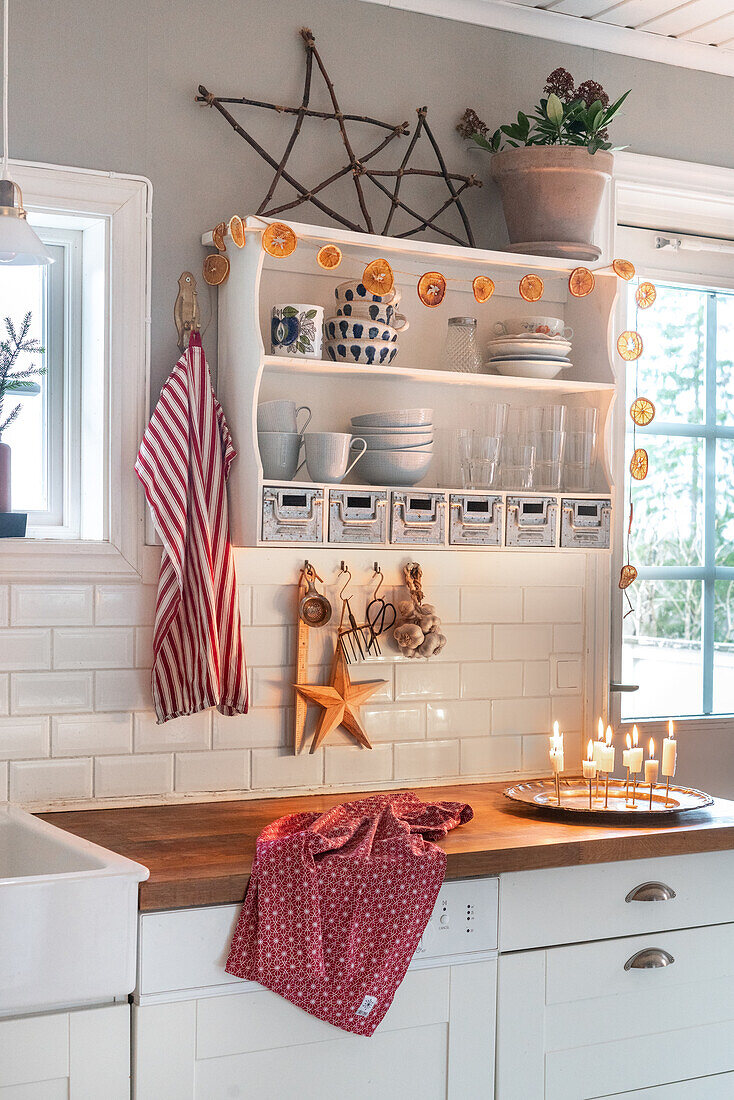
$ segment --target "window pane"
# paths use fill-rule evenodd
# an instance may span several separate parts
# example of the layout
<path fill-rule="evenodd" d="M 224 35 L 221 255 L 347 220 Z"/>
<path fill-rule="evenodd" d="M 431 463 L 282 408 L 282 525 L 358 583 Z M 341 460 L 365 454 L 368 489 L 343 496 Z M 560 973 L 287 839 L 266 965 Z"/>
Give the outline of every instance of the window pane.
<path fill-rule="evenodd" d="M 703 504 L 704 446 L 702 440 L 679 437 L 653 436 L 637 431 L 637 446 L 647 449 L 649 460 L 649 474 L 643 482 L 632 481 L 634 519 L 630 547 L 631 560 L 638 568 L 656 565 L 695 566 L 703 563 Z M 627 435 L 627 470 L 632 453 L 632 432 Z"/>
<path fill-rule="evenodd" d="M 719 438 L 716 442 L 716 483 L 715 490 L 716 512 L 716 533 L 715 558 L 717 566 L 734 566 L 734 440 Z"/>
<path fill-rule="evenodd" d="M 702 585 L 701 581 L 684 581 L 640 580 L 629 592 L 635 610 L 624 619 L 623 660 L 623 682 L 640 684 L 639 692 L 622 695 L 622 715 L 623 719 L 679 715 L 701 714 L 702 708 L 702 674 L 701 619 Z"/>
<path fill-rule="evenodd" d="M 706 292 L 657 284 L 657 298 L 652 308 L 637 311 L 635 303 L 635 284 L 629 287 L 629 328 L 637 328 L 643 340 L 644 352 L 640 360 L 627 364 L 627 392 L 630 402 L 637 391 L 640 396 L 649 396 L 655 402 L 659 420 L 699 423 L 704 419 L 705 388 L 704 379 L 706 344 L 705 338 L 706 330 L 705 320 Z"/>
<path fill-rule="evenodd" d="M 717 294 L 717 309 L 717 423 L 730 425 L 734 424 L 734 294 Z"/>
<path fill-rule="evenodd" d="M 715 581 L 714 652 L 714 713 L 734 713 L 734 580 Z"/>
<path fill-rule="evenodd" d="M 11 447 L 11 484 L 12 506 L 14 510 L 44 511 L 48 508 L 46 422 L 47 394 L 47 377 L 41 376 L 33 379 L 41 388 L 40 394 L 17 397 L 7 394 L 3 403 L 2 420 L 20 403 L 20 414 L 2 434 L 2 441 Z M 46 269 L 41 267 L 0 268 L 0 297 L 2 320 L 2 338 L 6 339 L 5 318 L 9 317 L 18 331 L 25 315 L 30 309 L 33 323 L 28 337 L 44 342 L 46 293 Z M 23 354 L 17 361 L 15 369 L 23 370 L 32 365 L 45 365 L 46 356 L 30 356 Z"/>

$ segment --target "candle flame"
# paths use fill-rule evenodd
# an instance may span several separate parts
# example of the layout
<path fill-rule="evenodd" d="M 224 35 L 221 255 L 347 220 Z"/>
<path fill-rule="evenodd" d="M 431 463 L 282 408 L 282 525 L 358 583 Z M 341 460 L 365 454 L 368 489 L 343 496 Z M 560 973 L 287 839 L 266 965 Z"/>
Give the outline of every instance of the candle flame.
<path fill-rule="evenodd" d="M 668 723 L 668 736 L 670 739 L 674 739 L 674 728 L 672 719 L 670 719 Z"/>
<path fill-rule="evenodd" d="M 627 733 L 626 738 L 626 742 L 627 748 L 629 751 L 632 747 L 632 742 L 631 737 L 629 733 Z"/>
<path fill-rule="evenodd" d="M 602 718 L 600 717 L 598 721 L 598 740 L 603 742 L 604 738 L 604 727 Z"/>
<path fill-rule="evenodd" d="M 632 738 L 634 747 L 638 747 L 638 730 L 636 726 L 637 725 L 633 725 L 633 729 Z"/>
<path fill-rule="evenodd" d="M 654 758 L 655 748 L 655 741 L 651 738 L 649 742 L 649 758 L 652 759 Z"/>
<path fill-rule="evenodd" d="M 587 760 L 592 762 L 593 758 L 593 743 L 591 738 L 588 743 L 587 750 Z"/>
<path fill-rule="evenodd" d="M 553 734 L 556 739 L 558 738 L 559 734 L 559 723 L 556 719 L 553 724 Z"/>
<path fill-rule="evenodd" d="M 606 731 L 606 743 L 607 747 L 611 746 L 612 742 L 612 730 L 610 725 L 608 725 Z"/>

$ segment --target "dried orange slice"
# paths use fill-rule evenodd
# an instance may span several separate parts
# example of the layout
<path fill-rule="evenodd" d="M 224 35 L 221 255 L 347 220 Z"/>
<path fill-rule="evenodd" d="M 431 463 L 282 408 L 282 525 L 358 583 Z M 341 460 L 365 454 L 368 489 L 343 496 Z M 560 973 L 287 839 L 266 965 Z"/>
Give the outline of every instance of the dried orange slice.
<path fill-rule="evenodd" d="M 325 269 L 333 269 L 339 266 L 342 260 L 342 251 L 337 245 L 324 245 L 317 253 L 317 261 L 320 266 Z"/>
<path fill-rule="evenodd" d="M 655 405 L 651 400 L 645 397 L 639 397 L 635 399 L 630 407 L 630 416 L 635 424 L 643 427 L 649 425 L 655 417 Z"/>
<path fill-rule="evenodd" d="M 641 282 L 638 287 L 635 294 L 635 299 L 637 304 L 640 309 L 647 309 L 655 302 L 657 294 L 655 286 L 650 282 Z"/>
<path fill-rule="evenodd" d="M 286 223 L 272 222 L 264 231 L 262 237 L 262 248 L 270 255 L 275 258 L 284 258 L 292 254 L 297 244 L 297 238 L 295 232 Z"/>
<path fill-rule="evenodd" d="M 627 281 L 631 280 L 635 274 L 635 267 L 630 261 L 623 259 L 614 259 L 612 265 L 613 269 L 617 275 Z"/>
<path fill-rule="evenodd" d="M 420 278 L 417 285 L 417 291 L 419 298 L 424 305 L 431 308 L 440 305 L 444 298 L 446 291 L 446 282 L 445 278 L 440 272 L 430 271 L 423 274 Z"/>
<path fill-rule="evenodd" d="M 637 578 L 638 573 L 635 567 L 630 564 L 625 564 L 621 570 L 619 582 L 619 588 L 623 590 L 629 587 Z"/>
<path fill-rule="evenodd" d="M 226 231 L 226 226 L 224 222 L 219 222 L 212 231 L 212 236 L 213 242 L 218 251 L 223 252 L 227 250 L 224 242 L 224 235 Z"/>
<path fill-rule="evenodd" d="M 385 258 L 378 258 L 367 264 L 363 271 L 362 282 L 368 292 L 374 295 L 383 296 L 391 293 L 394 287 L 394 277 L 391 266 Z"/>
<path fill-rule="evenodd" d="M 620 355 L 625 361 L 633 361 L 639 358 L 643 351 L 643 344 L 642 339 L 636 331 L 627 330 L 618 337 L 617 344 L 617 348 Z"/>
<path fill-rule="evenodd" d="M 635 480 L 642 481 L 647 477 L 649 464 L 647 451 L 643 448 L 637 448 L 633 454 L 630 463 L 630 474 Z"/>
<path fill-rule="evenodd" d="M 495 291 L 495 285 L 492 279 L 485 275 L 481 275 L 474 278 L 472 285 L 475 299 L 478 303 L 482 304 L 488 301 Z"/>
<path fill-rule="evenodd" d="M 210 285 L 220 285 L 225 282 L 229 274 L 230 266 L 228 258 L 221 253 L 206 255 L 203 265 L 203 276 L 205 281 Z"/>
<path fill-rule="evenodd" d="M 529 302 L 536 302 L 542 297 L 544 290 L 544 283 L 540 276 L 533 274 L 527 274 L 520 280 L 519 287 L 519 292 L 522 298 Z"/>
<path fill-rule="evenodd" d="M 595 284 L 595 276 L 587 267 L 578 267 L 571 272 L 568 280 L 569 290 L 572 296 L 579 298 L 587 296 L 594 290 Z"/>
<path fill-rule="evenodd" d="M 243 219 L 237 215 L 233 215 L 229 222 L 228 227 L 230 236 L 236 247 L 241 248 L 245 246 L 245 229 Z"/>

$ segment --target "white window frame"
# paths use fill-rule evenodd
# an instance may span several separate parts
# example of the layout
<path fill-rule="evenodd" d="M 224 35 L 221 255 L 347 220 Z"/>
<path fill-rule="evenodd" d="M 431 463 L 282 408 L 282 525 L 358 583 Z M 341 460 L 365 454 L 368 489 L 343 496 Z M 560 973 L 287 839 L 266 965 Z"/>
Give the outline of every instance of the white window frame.
<path fill-rule="evenodd" d="M 144 565 L 145 506 L 143 494 L 133 470 L 146 418 L 149 382 L 151 182 L 142 177 L 18 161 L 10 161 L 10 175 L 22 189 L 30 222 L 53 214 L 62 225 L 65 217 L 89 219 L 90 252 L 95 263 L 104 265 L 104 302 L 97 298 L 93 279 L 82 290 L 82 309 L 85 319 L 81 340 L 81 356 L 102 349 L 104 364 L 104 395 L 97 393 L 98 411 L 105 428 L 105 469 L 89 469 L 88 477 L 97 479 L 97 499 L 104 502 L 102 537 L 73 539 L 32 538 L 0 540 L 0 571 L 6 580 L 55 577 L 136 579 L 142 576 Z M 80 520 L 82 534 L 93 522 L 84 515 L 84 492 Z"/>
<path fill-rule="evenodd" d="M 630 153 L 617 153 L 615 157 L 615 174 L 610 223 L 610 230 L 620 226 L 632 226 L 660 231 L 664 235 L 691 235 L 734 241 L 734 170 Z M 621 676 L 623 596 L 618 587 L 619 572 L 624 561 L 627 499 L 623 494 L 625 483 L 624 457 L 627 408 L 625 364 L 617 356 L 617 396 L 613 440 L 613 466 L 619 491 L 612 568 L 611 600 L 612 608 L 610 668 L 612 682 L 620 683 Z M 734 720 L 731 715 L 682 717 L 678 723 L 682 730 L 692 733 L 731 733 Z M 620 693 L 610 693 L 610 716 L 613 723 L 625 732 L 632 726 L 632 720 L 621 721 Z M 643 718 L 635 721 L 642 733 L 642 740 L 661 731 L 661 719 Z M 624 297 L 620 294 L 617 330 L 624 320 Z"/>

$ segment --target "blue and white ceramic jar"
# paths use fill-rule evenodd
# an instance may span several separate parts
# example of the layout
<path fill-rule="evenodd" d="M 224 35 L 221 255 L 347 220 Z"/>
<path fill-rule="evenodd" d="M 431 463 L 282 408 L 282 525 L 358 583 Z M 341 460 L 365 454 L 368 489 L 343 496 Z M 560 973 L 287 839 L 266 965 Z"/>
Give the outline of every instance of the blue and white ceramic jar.
<path fill-rule="evenodd" d="M 273 305 L 271 324 L 272 354 L 320 359 L 322 355 L 322 344 L 324 311 L 323 307 L 311 304 L 298 303 Z"/>

